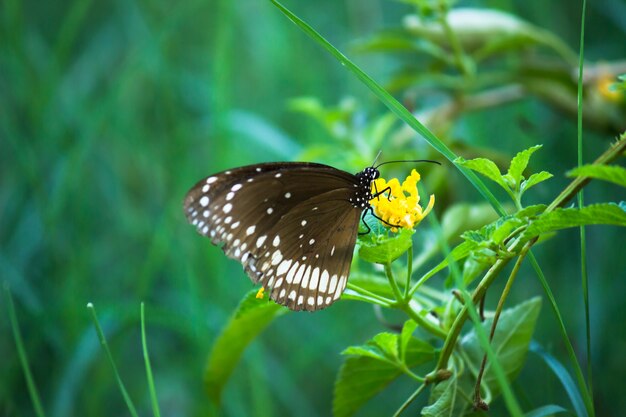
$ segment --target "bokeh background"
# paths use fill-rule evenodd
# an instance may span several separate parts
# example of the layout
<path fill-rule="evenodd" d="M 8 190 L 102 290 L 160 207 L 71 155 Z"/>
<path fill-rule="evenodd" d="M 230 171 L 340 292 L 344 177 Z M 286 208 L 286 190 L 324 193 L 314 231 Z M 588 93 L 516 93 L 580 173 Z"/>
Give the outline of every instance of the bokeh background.
<path fill-rule="evenodd" d="M 220 412 L 203 393 L 202 374 L 211 343 L 251 284 L 237 264 L 187 226 L 180 206 L 185 193 L 199 178 L 230 167 L 272 160 L 315 160 L 355 172 L 370 162 L 378 149 L 360 138 L 333 131 L 312 116 L 295 111 L 292 98 L 313 97 L 349 119 L 346 125 L 359 127 L 387 112 L 346 70 L 288 21 L 269 1 L 191 0 L 172 2 L 160 0 L 58 0 L 51 2 L 3 0 L 0 6 L 0 280 L 12 295 L 32 371 L 48 417 L 126 415 L 127 411 L 107 359 L 99 346 L 86 304 L 95 304 L 123 379 L 142 416 L 151 412 L 141 352 L 139 304 L 146 303 L 148 341 L 162 414 L 169 416 L 330 416 L 334 379 L 342 360 L 339 354 L 347 345 L 360 344 L 384 328 L 368 305 L 346 300 L 316 314 L 289 314 L 276 321 L 249 347 L 226 388 Z M 573 115 L 531 95 L 509 104 L 461 116 L 444 136 L 468 157 L 484 154 L 507 162 L 517 151 L 541 142 L 545 146 L 532 161 L 532 170 L 550 170 L 556 178 L 538 188 L 529 200 L 548 203 L 568 181 L 563 173 L 576 164 L 576 124 Z M 624 324 L 626 284 L 623 231 L 607 227 L 588 228 L 588 243 L 594 384 L 598 415 L 619 415 L 626 407 L 623 389 L 626 372 L 626 328 Z M 285 4 L 351 57 L 378 81 L 388 81 L 402 61 L 391 54 L 357 54 L 355 44 L 385 28 L 399 27 L 411 6 L 388 0 L 289 1 Z M 534 250 L 559 302 L 574 344 L 584 365 L 584 318 L 580 279 L 578 231 L 569 229 Z M 497 8 L 554 32 L 576 51 L 579 44 L 580 2 L 532 0 L 461 1 L 462 6 Z M 593 62 L 621 60 L 626 56 L 626 4 L 620 0 L 589 1 L 585 58 Z M 35 416 L 12 336 L 5 292 L 0 303 L 0 416 Z M 514 386 L 523 404 L 569 404 L 562 387 L 537 357 L 529 354 L 527 366 Z M 477 194 L 447 163 L 424 184 L 440 192 L 436 211 L 440 216 L 454 203 L 482 201 Z M 415 387 L 402 378 L 360 412 L 360 416 L 390 415 Z M 438 158 L 418 136 L 404 134 L 402 141 L 384 140 L 380 145 L 387 160 L 396 155 Z M 535 338 L 568 367 L 552 313 L 544 303 Z M 605 149 L 617 133 L 614 125 L 585 130 L 585 158 L 591 160 Z M 526 266 L 515 285 L 510 305 L 543 292 L 531 269 Z M 619 188 L 600 183 L 588 187 L 586 202 L 623 201 Z M 427 88 L 424 97 L 404 97 L 414 108 L 426 110 L 429 104 Z M 495 305 L 495 290 L 488 302 Z"/>

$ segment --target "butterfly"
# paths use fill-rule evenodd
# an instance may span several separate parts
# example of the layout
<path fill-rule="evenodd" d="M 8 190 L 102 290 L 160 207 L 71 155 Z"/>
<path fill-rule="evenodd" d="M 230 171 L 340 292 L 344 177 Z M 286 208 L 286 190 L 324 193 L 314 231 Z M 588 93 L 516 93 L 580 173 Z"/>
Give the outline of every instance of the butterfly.
<path fill-rule="evenodd" d="M 358 173 L 352 174 L 327 165 L 307 162 L 277 162 L 251 165 L 220 172 L 199 181 L 186 195 L 183 206 L 187 219 L 200 234 L 210 238 L 213 244 L 220 245 L 227 256 L 241 262 L 246 273 L 255 284 L 260 283 L 268 292 L 270 299 L 293 310 L 315 311 L 328 307 L 340 298 L 346 287 L 360 222 L 368 211 L 373 213 L 369 201 L 387 190 L 372 194 L 371 183 L 380 176 L 378 166 L 367 167 Z"/>

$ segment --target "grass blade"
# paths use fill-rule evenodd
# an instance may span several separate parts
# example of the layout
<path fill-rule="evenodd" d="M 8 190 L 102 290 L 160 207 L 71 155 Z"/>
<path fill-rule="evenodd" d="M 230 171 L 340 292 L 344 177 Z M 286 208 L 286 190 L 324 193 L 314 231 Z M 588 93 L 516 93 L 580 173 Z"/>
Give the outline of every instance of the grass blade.
<path fill-rule="evenodd" d="M 95 310 L 95 308 L 92 303 L 88 303 L 87 306 L 91 313 L 93 322 L 100 342 L 104 350 L 111 365 L 121 392 L 132 417 L 138 417 L 136 409 L 122 381 L 108 346 L 107 341 L 99 322 Z"/>
<path fill-rule="evenodd" d="M 564 366 L 542 348 L 540 344 L 532 340 L 530 347 L 530 350 L 540 356 L 550 368 L 561 382 L 572 404 L 576 415 L 580 417 L 589 417 L 583 400 L 578 391 L 574 382 Z"/>
<path fill-rule="evenodd" d="M 428 143 L 452 163 L 458 156 L 453 152 L 440 140 L 414 117 L 401 103 L 392 96 L 381 86 L 310 26 L 295 15 L 279 2 L 275 0 L 271 0 L 274 5 L 304 32 L 332 55 L 344 66 L 369 88 L 371 92 L 379 98 L 384 105 L 424 138 Z M 504 215 L 505 212 L 502 206 L 481 180 L 471 171 L 465 168 L 455 164 L 456 167 L 494 208 L 500 215 Z"/>
<path fill-rule="evenodd" d="M 153 413 L 155 417 L 160 417 L 160 412 L 152 371 L 148 351 L 146 339 L 145 326 L 144 304 L 142 301 L 141 306 L 141 333 L 143 354 L 145 363 L 146 373 L 149 389 Z"/>
<path fill-rule="evenodd" d="M 14 338 L 21 365 L 24 373 L 28 390 L 35 412 L 38 417 L 45 417 L 44 409 L 43 409 L 37 388 L 34 381 L 26 353 L 24 347 L 13 300 L 9 288 L 8 284 L 5 283 L 4 287 L 8 310 Z"/>

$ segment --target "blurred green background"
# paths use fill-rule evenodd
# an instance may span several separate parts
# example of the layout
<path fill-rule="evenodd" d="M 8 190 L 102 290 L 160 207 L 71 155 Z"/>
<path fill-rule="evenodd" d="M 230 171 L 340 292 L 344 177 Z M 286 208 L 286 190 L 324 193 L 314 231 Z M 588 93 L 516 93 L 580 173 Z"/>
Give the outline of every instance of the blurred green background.
<path fill-rule="evenodd" d="M 218 413 L 203 392 L 202 371 L 212 342 L 251 283 L 239 267 L 187 226 L 181 207 L 184 194 L 199 178 L 230 167 L 272 160 L 316 160 L 350 171 L 360 170 L 377 152 L 356 139 L 340 140 L 312 118 L 291 110 L 288 100 L 303 96 L 314 96 L 327 106 L 358 104 L 349 121 L 358 126 L 386 111 L 348 72 L 296 28 L 267 1 L 244 0 L 132 1 L 59 0 L 52 2 L 2 0 L 0 6 L 0 279 L 12 293 L 31 367 L 47 416 L 107 416 L 128 414 L 111 369 L 99 345 L 85 304 L 94 302 L 123 379 L 142 416 L 151 414 L 139 334 L 139 303 L 146 302 L 148 343 L 163 416 L 203 416 Z M 223 394 L 222 413 L 226 416 L 330 416 L 334 377 L 341 363 L 340 350 L 351 344 L 360 344 L 384 328 L 368 305 L 346 300 L 316 314 L 290 314 L 277 320 L 247 351 Z M 568 182 L 563 173 L 576 164 L 576 125 L 573 116 L 532 96 L 497 108 L 474 112 L 458 120 L 450 134 L 470 156 L 500 154 L 505 162 L 518 151 L 538 143 L 545 145 L 532 162 L 534 171 L 550 170 L 556 177 L 533 193 L 528 199 L 548 203 Z M 625 277 L 624 232 L 610 227 L 588 228 L 588 242 L 595 393 L 598 415 L 619 415 L 626 407 L 622 384 L 626 375 Z M 286 5 L 349 55 L 373 77 L 384 83 L 401 64 L 390 54 L 356 54 L 354 41 L 366 39 L 383 28 L 398 27 L 410 6 L 387 0 L 289 1 Z M 578 230 L 568 230 L 534 250 L 553 288 L 580 357 L 584 358 L 585 332 L 580 280 Z M 557 35 L 576 51 L 578 47 L 580 19 L 579 2 L 528 0 L 461 1 L 466 6 L 505 10 Z M 626 4 L 621 0 L 598 0 L 588 4 L 586 59 L 594 61 L 615 61 L 626 57 Z M 0 416 L 35 416 L 16 351 L 3 293 L 0 316 Z M 569 404 L 561 385 L 533 353 L 515 386 L 523 404 Z M 439 216 L 453 203 L 481 200 L 448 163 L 437 174 Z M 389 415 L 415 387 L 402 378 L 358 414 L 362 416 Z M 567 365 L 567 360 L 550 310 L 545 303 L 535 338 Z M 436 158 L 418 137 L 410 135 L 402 142 L 385 141 L 381 146 L 388 160 L 395 155 Z M 590 161 L 606 148 L 617 132 L 609 126 L 585 131 L 585 157 Z M 510 305 L 543 292 L 532 270 L 526 265 L 514 288 Z M 586 202 L 624 200 L 617 187 L 595 182 L 587 191 Z M 495 291 L 487 301 L 496 304 Z"/>

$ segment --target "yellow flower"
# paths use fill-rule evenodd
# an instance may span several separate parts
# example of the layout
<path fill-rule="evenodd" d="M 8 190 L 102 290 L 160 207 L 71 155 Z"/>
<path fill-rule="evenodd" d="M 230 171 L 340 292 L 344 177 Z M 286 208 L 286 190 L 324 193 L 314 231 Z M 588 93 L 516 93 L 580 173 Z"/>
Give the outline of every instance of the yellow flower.
<path fill-rule="evenodd" d="M 382 178 L 376 179 L 372 184 L 372 195 L 387 189 L 385 193 L 369 201 L 374 210 L 375 214 L 389 224 L 408 229 L 414 228 L 431 210 L 434 204 L 435 199 L 434 194 L 430 196 L 429 203 L 424 210 L 420 204 L 420 197 L 417 188 L 417 184 L 420 180 L 420 175 L 416 170 L 412 170 L 411 174 L 400 184 L 399 179 L 393 178 L 388 182 Z M 391 227 L 392 231 L 396 232 L 398 227 Z"/>
<path fill-rule="evenodd" d="M 258 291 L 255 298 L 260 299 L 264 298 L 264 294 L 265 288 L 263 287 L 261 287 Z"/>
<path fill-rule="evenodd" d="M 625 97 L 623 91 L 612 89 L 612 85 L 615 85 L 616 80 L 613 76 L 609 74 L 605 74 L 599 78 L 596 82 L 596 87 L 602 97 L 608 101 L 614 102 L 618 102 L 622 101 Z"/>

